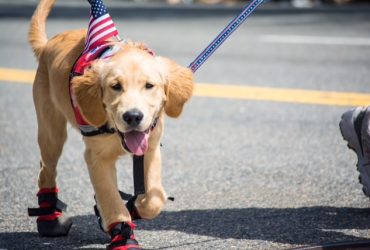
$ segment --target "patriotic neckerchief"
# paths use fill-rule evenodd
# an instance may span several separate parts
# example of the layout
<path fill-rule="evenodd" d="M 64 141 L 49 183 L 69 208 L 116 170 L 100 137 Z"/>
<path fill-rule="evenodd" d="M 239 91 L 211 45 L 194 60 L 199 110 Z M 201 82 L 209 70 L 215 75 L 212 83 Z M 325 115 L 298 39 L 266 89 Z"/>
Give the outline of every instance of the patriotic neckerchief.
<path fill-rule="evenodd" d="M 114 55 L 119 50 L 119 46 L 114 46 L 113 43 L 108 41 L 113 38 L 116 40 L 121 41 L 117 30 L 102 0 L 88 0 L 91 6 L 90 17 L 86 39 L 85 47 L 82 53 L 76 61 L 74 65 L 70 76 L 70 80 L 75 76 L 82 75 L 87 67 L 96 59 L 107 59 Z M 105 125 L 99 128 L 90 125 L 82 116 L 77 104 L 72 88 L 72 84 L 70 82 L 70 95 L 75 117 L 79 128 L 82 134 L 86 136 L 92 136 L 105 133 L 113 133 L 114 129 L 110 129 Z"/>

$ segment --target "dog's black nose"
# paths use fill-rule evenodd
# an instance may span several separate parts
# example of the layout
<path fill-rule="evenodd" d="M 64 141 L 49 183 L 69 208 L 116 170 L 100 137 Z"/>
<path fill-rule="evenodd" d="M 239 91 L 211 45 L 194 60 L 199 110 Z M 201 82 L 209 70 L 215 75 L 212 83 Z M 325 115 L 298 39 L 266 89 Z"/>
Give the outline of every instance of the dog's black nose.
<path fill-rule="evenodd" d="M 136 109 L 131 109 L 123 114 L 123 119 L 128 125 L 133 127 L 139 125 L 142 120 L 144 116 L 144 115 L 140 110 Z"/>

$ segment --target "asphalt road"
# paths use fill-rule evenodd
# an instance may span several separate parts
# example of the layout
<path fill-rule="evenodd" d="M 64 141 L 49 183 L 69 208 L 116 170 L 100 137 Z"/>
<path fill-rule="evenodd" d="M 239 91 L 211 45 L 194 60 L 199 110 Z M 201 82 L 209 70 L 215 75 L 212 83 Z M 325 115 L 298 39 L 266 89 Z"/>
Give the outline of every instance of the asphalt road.
<path fill-rule="evenodd" d="M 362 194 L 355 166 L 356 158 L 347 148 L 339 133 L 338 125 L 341 114 L 350 107 L 330 105 L 307 105 L 291 103 L 198 97 L 194 97 L 179 120 L 168 119 L 163 140 L 163 181 L 168 194 L 176 198 L 175 202 L 167 204 L 161 215 L 153 221 L 138 221 L 137 237 L 145 249 L 285 249 L 327 242 L 356 241 L 369 239 L 370 216 L 369 199 Z M 249 19 L 196 74 L 197 82 L 348 92 L 370 92 L 370 15 L 353 12 L 347 13 L 258 14 Z M 74 224 L 68 237 L 54 239 L 37 237 L 35 219 L 27 217 L 27 207 L 36 205 L 37 180 L 39 153 L 36 141 L 36 122 L 31 93 L 32 85 L 1 81 L 0 89 L 0 249 L 103 249 L 110 239 L 99 230 L 93 212 L 93 193 L 82 154 L 83 148 L 81 136 L 71 128 L 58 169 L 58 181 L 61 199 L 69 204 L 68 215 L 73 216 Z M 188 65 L 208 43 L 228 22 L 231 16 L 211 16 L 194 18 L 120 17 L 114 18 L 122 36 L 146 42 L 158 54 L 172 58 L 184 65 Z M 27 44 L 28 19 L 22 18 L 0 18 L 0 68 L 35 69 L 37 65 Z M 64 30 L 86 27 L 87 19 L 58 18 L 49 20 L 47 29 L 50 36 Z M 119 163 L 119 182 L 122 190 L 132 191 L 131 162 L 123 158 Z"/>

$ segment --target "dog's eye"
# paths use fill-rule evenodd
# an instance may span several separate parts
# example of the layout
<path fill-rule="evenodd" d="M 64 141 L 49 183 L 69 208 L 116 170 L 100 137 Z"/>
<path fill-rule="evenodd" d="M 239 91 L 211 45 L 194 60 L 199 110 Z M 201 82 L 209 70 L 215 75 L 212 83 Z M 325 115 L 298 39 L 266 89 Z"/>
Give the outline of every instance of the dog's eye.
<path fill-rule="evenodd" d="M 117 83 L 113 85 L 112 84 L 111 88 L 116 91 L 121 91 L 122 89 L 122 87 L 120 83 Z"/>
<path fill-rule="evenodd" d="M 155 86 L 154 85 L 150 83 L 146 83 L 145 88 L 147 89 L 151 89 Z"/>

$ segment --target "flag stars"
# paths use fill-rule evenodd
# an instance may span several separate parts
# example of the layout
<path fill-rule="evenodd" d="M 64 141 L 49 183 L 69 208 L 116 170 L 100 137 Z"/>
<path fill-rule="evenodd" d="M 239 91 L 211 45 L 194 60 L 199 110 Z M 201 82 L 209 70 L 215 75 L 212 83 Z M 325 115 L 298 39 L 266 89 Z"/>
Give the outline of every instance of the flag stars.
<path fill-rule="evenodd" d="M 91 14 L 87 37 L 85 46 L 84 53 L 89 50 L 98 46 L 111 37 L 118 35 L 118 32 L 102 0 L 88 0 L 91 5 Z"/>
<path fill-rule="evenodd" d="M 103 3 L 98 1 L 97 2 L 93 2 L 91 8 L 92 6 L 92 12 L 95 18 L 99 16 L 103 15 L 107 13 L 107 11 Z"/>

